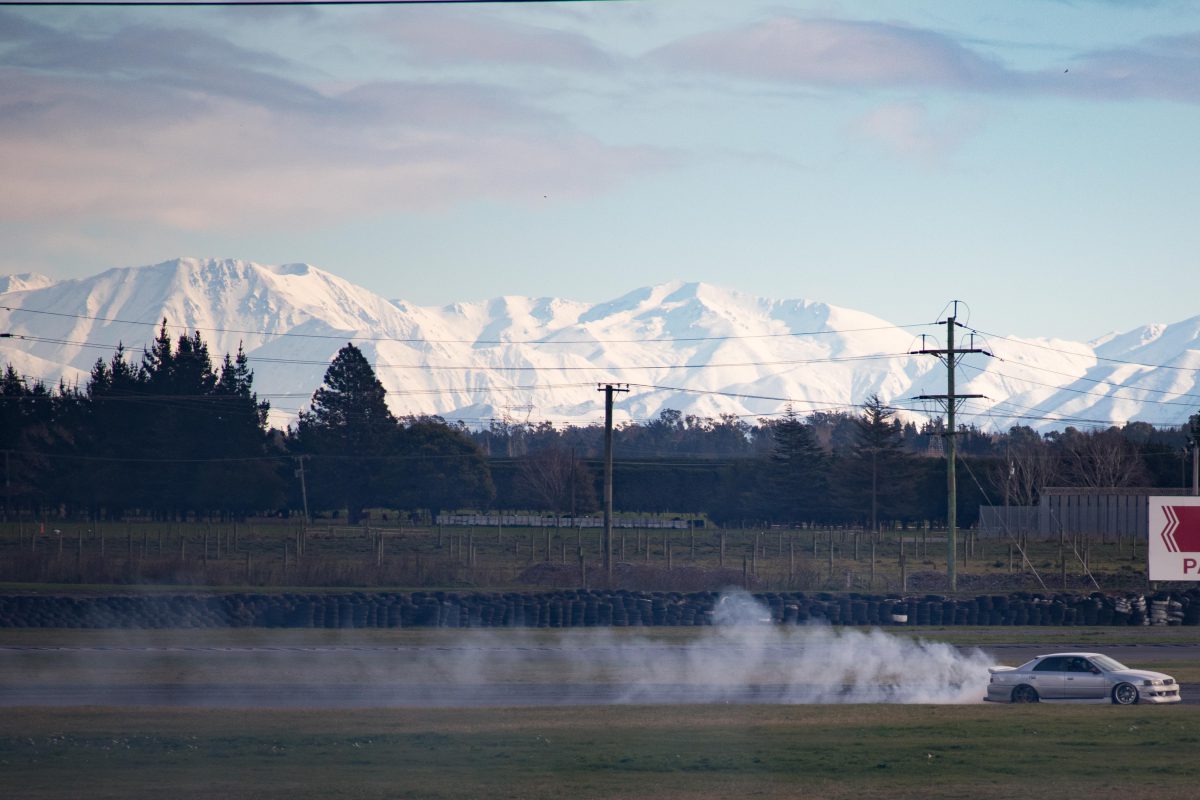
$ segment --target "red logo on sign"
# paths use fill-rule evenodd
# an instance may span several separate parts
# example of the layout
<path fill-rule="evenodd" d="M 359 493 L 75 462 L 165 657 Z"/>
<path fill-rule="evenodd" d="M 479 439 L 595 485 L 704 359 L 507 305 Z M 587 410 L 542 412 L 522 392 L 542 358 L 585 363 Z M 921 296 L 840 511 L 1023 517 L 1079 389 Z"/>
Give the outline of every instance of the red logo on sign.
<path fill-rule="evenodd" d="M 1164 506 L 1163 510 L 1168 522 L 1160 534 L 1169 552 L 1200 552 L 1200 506 Z"/>

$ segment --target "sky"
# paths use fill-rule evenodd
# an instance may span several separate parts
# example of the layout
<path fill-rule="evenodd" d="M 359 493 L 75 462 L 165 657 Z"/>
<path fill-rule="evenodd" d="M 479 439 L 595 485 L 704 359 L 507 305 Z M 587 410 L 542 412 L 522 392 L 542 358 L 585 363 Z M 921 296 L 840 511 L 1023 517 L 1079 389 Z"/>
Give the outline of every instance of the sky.
<path fill-rule="evenodd" d="M 1179 0 L 836 1 L 603 0 L 595 2 L 334 8 L 0 9 L 0 274 L 32 271 L 64 279 L 186 256 L 311 263 L 388 297 L 429 306 L 507 295 L 552 296 L 596 302 L 669 280 L 701 281 L 773 298 L 803 298 L 866 311 L 898 324 L 933 321 L 951 298 L 966 302 L 974 327 L 1007 334 L 1085 340 L 1148 323 L 1171 323 L 1200 314 L 1194 287 L 1200 248 L 1200 4 Z"/>

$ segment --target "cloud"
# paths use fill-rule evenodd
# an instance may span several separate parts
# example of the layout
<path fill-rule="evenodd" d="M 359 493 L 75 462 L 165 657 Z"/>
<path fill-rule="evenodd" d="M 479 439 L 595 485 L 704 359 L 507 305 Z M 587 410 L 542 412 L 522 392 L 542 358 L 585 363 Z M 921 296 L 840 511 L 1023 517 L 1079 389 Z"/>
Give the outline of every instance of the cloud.
<path fill-rule="evenodd" d="M 494 64 L 549 67 L 576 70 L 595 70 L 612 67 L 616 60 L 589 38 L 581 34 L 544 27 L 509 22 L 483 16 L 478 13 L 444 13 L 440 10 L 436 13 L 414 13 L 401 18 L 391 15 L 379 30 L 392 41 L 398 43 L 416 60 L 435 65 Z"/>
<path fill-rule="evenodd" d="M 207 33 L 136 26 L 101 35 L 73 35 L 0 15 L 0 37 L 16 43 L 0 50 L 0 174 L 7 191 L 0 195 L 0 216 L 7 220 L 61 218 L 155 222 L 185 229 L 335 223 L 349 216 L 393 210 L 434 210 L 476 198 L 539 202 L 546 193 L 562 198 L 601 192 L 641 173 L 662 168 L 671 156 L 655 148 L 611 146 L 572 127 L 565 119 L 530 103 L 514 90 L 470 82 L 379 80 L 330 89 L 296 78 L 313 70 L 278 56 L 244 49 Z"/>
<path fill-rule="evenodd" d="M 974 115 L 956 114 L 944 119 L 934 117 L 923 103 L 909 101 L 884 104 L 863 115 L 851 125 L 851 132 L 858 137 L 875 142 L 894 154 L 924 161 L 932 161 L 953 150 L 978 127 L 978 120 Z"/>
<path fill-rule="evenodd" d="M 1100 102 L 1151 99 L 1200 104 L 1200 33 L 1153 37 L 1123 47 L 1083 52 L 1045 69 L 1017 70 L 975 50 L 944 33 L 896 23 L 826 19 L 806 19 L 790 15 L 779 15 L 747 26 L 703 33 L 670 43 L 650 53 L 647 58 L 674 69 L 786 85 L 839 90 L 947 90 L 983 94 L 1069 97 Z M 889 128 L 898 136 L 903 125 L 917 125 L 912 108 L 882 110 L 879 118 L 864 125 Z"/>
<path fill-rule="evenodd" d="M 1071 95 L 1115 100 L 1139 98 L 1161 99 L 1192 104 L 1200 101 L 1200 32 L 1170 37 L 1152 37 L 1132 46 L 1084 53 L 1072 61 L 1069 73 L 1045 76 L 1039 83 L 1044 89 Z"/>
<path fill-rule="evenodd" d="M 928 86 L 961 89 L 992 89 L 1006 86 L 1013 76 L 999 63 L 969 49 L 944 34 L 899 24 L 828 19 L 805 19 L 788 15 L 783 15 L 735 29 L 698 34 L 667 45 L 649 54 L 651 59 L 678 68 L 723 74 L 735 77 L 829 87 L 852 88 Z"/>

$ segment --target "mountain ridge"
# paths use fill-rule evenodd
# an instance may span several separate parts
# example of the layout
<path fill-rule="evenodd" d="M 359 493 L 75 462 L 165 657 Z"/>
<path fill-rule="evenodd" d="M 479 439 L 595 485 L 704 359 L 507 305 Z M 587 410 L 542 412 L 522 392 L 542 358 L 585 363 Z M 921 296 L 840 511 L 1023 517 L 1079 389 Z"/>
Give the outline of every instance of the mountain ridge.
<path fill-rule="evenodd" d="M 327 364 L 345 342 L 355 340 L 371 360 L 397 414 L 435 414 L 476 427 L 501 419 L 588 425 L 601 417 L 597 382 L 631 383 L 636 390 L 619 398 L 617 420 L 650 420 L 667 407 L 698 416 L 763 416 L 849 408 L 874 393 L 916 418 L 941 415 L 939 409 L 911 398 L 945 393 L 945 370 L 933 357 L 914 355 L 921 333 L 939 335 L 940 327 L 899 327 L 868 313 L 812 300 L 766 298 L 702 282 L 677 281 L 637 288 L 600 303 L 514 295 L 433 307 L 386 298 L 308 263 L 266 265 L 238 259 L 178 258 L 152 265 L 110 269 L 90 277 L 63 281 L 27 274 L 0 278 L 0 330 L 18 337 L 0 340 L 0 358 L 35 380 L 84 384 L 96 358 L 108 360 L 119 342 L 137 355 L 166 317 L 173 334 L 200 329 L 215 357 L 243 346 L 255 371 L 255 389 L 272 402 L 274 424 L 287 424 L 320 384 Z M 960 420 L 991 429 L 1026 423 L 1041 428 L 1140 421 L 1178 425 L 1200 406 L 1200 320 L 1199 316 L 1176 323 L 1148 325 L 1084 342 L 1002 336 L 975 340 L 997 357 L 969 356 L 959 369 L 959 392 L 988 396 L 965 403 Z"/>

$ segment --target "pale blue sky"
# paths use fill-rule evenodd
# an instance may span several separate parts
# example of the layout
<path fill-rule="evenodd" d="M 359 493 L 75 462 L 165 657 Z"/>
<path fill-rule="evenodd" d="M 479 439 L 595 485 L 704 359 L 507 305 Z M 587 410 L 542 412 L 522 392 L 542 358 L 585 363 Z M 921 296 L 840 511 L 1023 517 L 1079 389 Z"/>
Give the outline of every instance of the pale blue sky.
<path fill-rule="evenodd" d="M 430 305 L 516 293 L 601 301 L 643 285 L 677 279 L 705 281 L 771 297 L 801 297 L 861 309 L 901 324 L 931 320 L 951 297 L 966 300 L 979 328 L 1005 333 L 1085 339 L 1151 322 L 1174 322 L 1200 313 L 1194 286 L 1200 242 L 1200 5 L 1189 2 L 823 2 L 730 0 L 630 0 L 618 2 L 400 8 L 0 11 L 0 272 L 38 271 L 63 279 L 185 255 L 310 262 L 387 296 Z"/>

